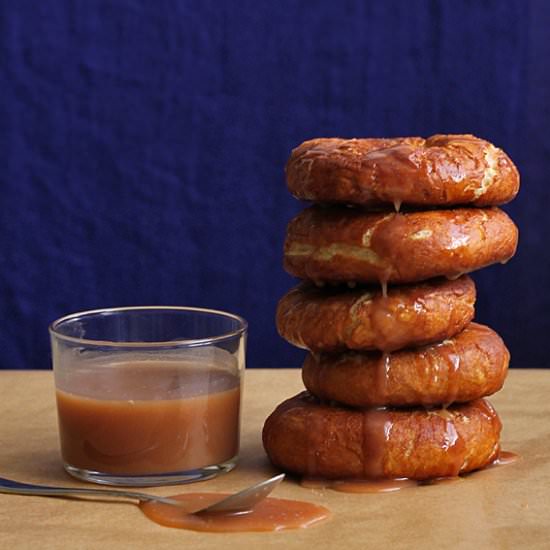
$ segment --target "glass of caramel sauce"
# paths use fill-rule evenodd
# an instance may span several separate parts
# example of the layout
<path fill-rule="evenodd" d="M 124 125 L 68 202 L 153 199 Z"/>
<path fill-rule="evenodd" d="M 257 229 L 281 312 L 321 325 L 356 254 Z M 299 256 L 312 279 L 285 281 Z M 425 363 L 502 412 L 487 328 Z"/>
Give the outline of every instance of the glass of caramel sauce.
<path fill-rule="evenodd" d="M 230 470 L 235 466 L 239 448 L 241 390 L 245 359 L 247 322 L 240 317 L 226 312 L 188 307 L 155 307 L 114 308 L 77 313 L 58 319 L 50 325 L 50 332 L 62 460 L 67 473 L 84 480 L 108 485 L 147 486 L 171 484 L 202 480 Z"/>

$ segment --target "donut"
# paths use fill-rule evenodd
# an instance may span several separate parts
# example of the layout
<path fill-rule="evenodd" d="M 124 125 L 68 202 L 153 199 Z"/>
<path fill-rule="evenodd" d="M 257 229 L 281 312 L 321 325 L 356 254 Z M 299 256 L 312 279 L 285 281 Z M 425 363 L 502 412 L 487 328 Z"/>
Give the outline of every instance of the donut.
<path fill-rule="evenodd" d="M 512 257 L 517 247 L 518 231 L 511 219 L 497 207 L 403 212 L 367 212 L 357 208 L 312 206 L 299 213 L 288 225 L 284 249 L 284 267 L 290 275 L 319 282 L 327 281 L 408 283 L 443 276 L 450 278 L 499 262 L 504 263 Z"/>
<path fill-rule="evenodd" d="M 289 292 L 280 300 L 277 308 L 276 321 L 279 334 L 293 345 L 316 352 L 335 352 L 347 349 L 391 351 L 413 345 L 421 345 L 449 338 L 461 331 L 473 318 L 476 293 L 474 283 L 470 277 L 465 275 L 455 280 L 436 279 L 423 283 L 390 287 L 385 298 L 379 287 L 371 286 L 352 290 L 340 287 L 319 288 L 309 283 L 303 283 Z"/>
<path fill-rule="evenodd" d="M 454 205 L 493 206 L 503 204 L 513 199 L 519 190 L 519 173 L 510 158 L 500 149 L 488 142 L 471 135 L 435 135 L 429 138 L 358 139 L 321 138 L 306 141 L 293 150 L 286 167 L 287 184 L 290 191 L 297 198 L 311 201 L 356 204 L 371 207 L 393 203 L 398 211 L 400 203 L 421 206 L 450 206 Z"/>
<path fill-rule="evenodd" d="M 498 455 L 501 424 L 497 414 L 488 402 L 482 399 L 438 409 L 382 410 L 373 409 L 359 410 L 323 404 L 306 391 L 280 404 L 266 420 L 263 430 L 263 445 L 273 465 L 287 472 L 302 476 L 335 479 L 409 478 L 419 480 L 441 477 L 454 476 L 481 468 L 491 463 Z"/>
<path fill-rule="evenodd" d="M 429 406 L 467 401 L 490 395 L 501 389 L 507 373 L 510 355 L 499 335 L 487 326 L 471 323 L 460 334 L 436 344 L 403 350 L 388 354 L 377 352 L 359 352 L 353 351 L 336 354 L 308 354 L 303 365 L 302 376 L 305 387 L 313 394 L 323 400 L 334 400 L 350 406 L 361 407 L 394 406 Z"/>

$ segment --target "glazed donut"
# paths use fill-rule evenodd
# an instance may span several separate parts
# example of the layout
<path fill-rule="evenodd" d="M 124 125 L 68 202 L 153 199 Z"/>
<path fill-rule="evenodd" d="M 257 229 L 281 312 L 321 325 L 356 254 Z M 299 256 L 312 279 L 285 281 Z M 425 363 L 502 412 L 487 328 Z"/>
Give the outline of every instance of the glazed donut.
<path fill-rule="evenodd" d="M 361 407 L 394 406 L 429 406 L 469 401 L 490 395 L 501 389 L 507 373 L 510 355 L 499 335 L 487 326 L 471 323 L 461 333 L 440 343 L 384 354 L 377 352 L 347 352 L 339 354 L 308 354 L 302 368 L 302 376 L 305 387 L 313 394 L 322 400 L 333 400 L 350 406 Z"/>
<path fill-rule="evenodd" d="M 289 223 L 284 248 L 284 267 L 291 275 L 320 282 L 325 281 L 383 282 L 398 283 L 415 282 L 439 276 L 456 277 L 496 262 L 504 263 L 515 254 L 518 238 L 518 230 L 508 216 L 498 208 L 465 208 L 449 210 L 417 211 L 402 213 L 370 213 L 357 208 L 313 206 L 301 212 Z"/>
<path fill-rule="evenodd" d="M 505 153 L 488 142 L 470 135 L 435 135 L 429 138 L 359 139 L 320 138 L 304 142 L 293 150 L 286 167 L 287 182 L 290 191 L 296 198 L 320 202 L 335 202 L 360 205 L 372 207 L 390 203 L 394 204 L 398 211 L 400 203 L 421 206 L 445 206 L 470 204 L 476 206 L 493 206 L 506 203 L 514 198 L 519 188 L 519 173 L 511 160 Z"/>
<path fill-rule="evenodd" d="M 359 410 L 321 404 L 307 392 L 303 392 L 279 405 L 266 421 L 263 430 L 263 445 L 272 463 L 284 471 L 304 476 L 337 479 L 409 478 L 419 480 L 456 475 L 481 468 L 491 463 L 498 455 L 501 424 L 497 414 L 488 402 L 482 399 L 442 409 L 379 410 L 375 409 Z"/>
<path fill-rule="evenodd" d="M 276 321 L 279 334 L 293 345 L 316 352 L 333 352 L 347 349 L 391 351 L 413 345 L 421 345 L 446 339 L 460 332 L 474 318 L 475 284 L 469 276 L 465 275 L 453 281 L 442 278 L 412 285 L 391 286 L 385 298 L 379 287 L 369 287 L 352 290 L 340 287 L 318 288 L 309 283 L 303 283 L 286 294 L 280 301 L 277 308 Z"/>

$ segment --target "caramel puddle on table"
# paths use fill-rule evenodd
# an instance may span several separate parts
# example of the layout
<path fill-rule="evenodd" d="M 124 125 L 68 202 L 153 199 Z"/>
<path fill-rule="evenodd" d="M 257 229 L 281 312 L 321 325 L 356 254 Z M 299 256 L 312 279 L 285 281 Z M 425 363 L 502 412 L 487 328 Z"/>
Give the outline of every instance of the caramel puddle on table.
<path fill-rule="evenodd" d="M 335 491 L 353 493 L 381 493 L 398 491 L 406 487 L 417 486 L 418 482 L 406 478 L 400 479 L 361 480 L 327 480 L 306 478 L 301 481 L 301 487 L 312 489 L 320 489 L 329 488 Z"/>
<path fill-rule="evenodd" d="M 324 489 L 328 488 L 339 492 L 356 493 L 382 493 L 395 492 L 407 488 L 431 485 L 438 485 L 465 481 L 466 478 L 475 475 L 476 471 L 457 476 L 442 477 L 419 481 L 406 478 L 390 479 L 336 480 L 330 480 L 318 478 L 304 478 L 300 480 L 300 485 L 305 488 L 312 489 Z M 479 471 L 511 464 L 520 459 L 520 456 L 515 453 L 506 451 L 501 451 L 498 457 L 495 461 Z"/>
<path fill-rule="evenodd" d="M 324 507 L 307 502 L 274 498 L 266 498 L 255 507 L 251 512 L 242 514 L 211 513 L 198 515 L 186 514 L 184 510 L 177 507 L 156 502 L 142 502 L 138 505 L 147 517 L 160 525 L 197 531 L 214 532 L 277 531 L 309 527 L 329 517 L 331 512 Z M 170 497 L 189 504 L 190 508 L 199 505 L 210 505 L 229 495 L 208 493 L 192 493 L 172 496 Z"/>
<path fill-rule="evenodd" d="M 506 465 L 515 463 L 520 460 L 521 456 L 515 453 L 507 451 L 501 451 L 499 455 L 495 461 L 487 467 L 489 468 Z"/>

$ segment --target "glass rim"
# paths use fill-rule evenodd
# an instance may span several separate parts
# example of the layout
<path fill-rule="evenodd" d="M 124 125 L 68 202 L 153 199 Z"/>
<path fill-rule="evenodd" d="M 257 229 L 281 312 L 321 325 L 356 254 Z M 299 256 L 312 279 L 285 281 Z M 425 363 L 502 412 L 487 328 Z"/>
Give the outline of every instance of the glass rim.
<path fill-rule="evenodd" d="M 248 325 L 247 321 L 241 316 L 221 310 L 189 306 L 126 306 L 85 310 L 62 316 L 49 324 L 48 329 L 50 336 L 68 342 L 96 346 L 119 348 L 155 348 L 179 346 L 204 346 L 221 342 L 243 335 L 247 331 Z M 147 341 L 122 342 L 106 339 L 99 339 L 81 338 L 62 334 L 58 329 L 62 324 L 81 318 L 99 314 L 108 314 L 141 311 L 145 312 L 155 310 L 160 311 L 205 313 L 215 316 L 224 317 L 238 322 L 240 326 L 236 329 L 218 335 L 201 338 L 194 338 L 145 342 Z"/>

